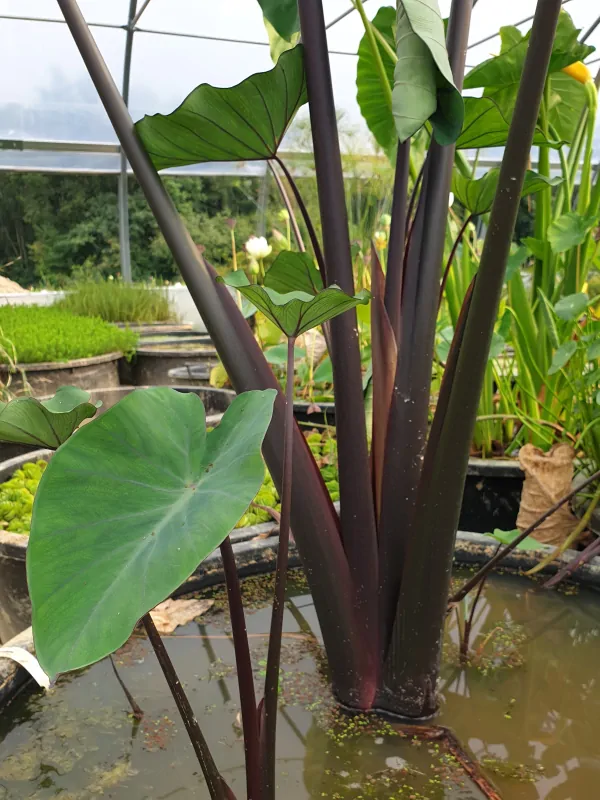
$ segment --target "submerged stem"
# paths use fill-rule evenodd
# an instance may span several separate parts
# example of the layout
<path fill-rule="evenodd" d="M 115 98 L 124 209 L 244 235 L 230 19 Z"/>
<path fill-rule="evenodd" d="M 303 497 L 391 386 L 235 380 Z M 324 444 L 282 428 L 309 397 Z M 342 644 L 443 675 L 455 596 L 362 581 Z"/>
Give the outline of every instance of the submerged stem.
<path fill-rule="evenodd" d="M 147 635 L 156 655 L 172 695 L 180 713 L 189 737 L 203 772 L 212 800 L 231 800 L 234 796 L 217 769 L 216 765 L 199 725 L 190 703 L 164 644 L 149 613 L 142 618 Z"/>
<path fill-rule="evenodd" d="M 229 535 L 220 547 L 226 583 L 238 677 L 246 766 L 246 776 L 248 800 L 260 800 L 261 794 L 260 752 L 259 741 L 259 726 L 252 667 L 241 590 L 231 541 Z"/>
<path fill-rule="evenodd" d="M 137 721 L 142 720 L 144 716 L 144 712 L 135 700 L 122 679 L 118 671 L 112 655 L 110 655 L 109 658 L 114 674 L 126 697 L 130 705 L 133 716 Z"/>
<path fill-rule="evenodd" d="M 263 780 L 265 800 L 275 800 L 276 728 L 277 719 L 280 663 L 285 597 L 289 545 L 293 454 L 293 434 L 294 420 L 293 413 L 294 353 L 295 337 L 289 337 L 286 376 L 286 401 L 284 431 L 283 473 L 281 497 L 281 517 L 275 581 L 275 593 L 271 621 L 266 671 L 264 703 L 263 708 L 264 718 L 261 723 L 261 742 L 263 749 Z"/>

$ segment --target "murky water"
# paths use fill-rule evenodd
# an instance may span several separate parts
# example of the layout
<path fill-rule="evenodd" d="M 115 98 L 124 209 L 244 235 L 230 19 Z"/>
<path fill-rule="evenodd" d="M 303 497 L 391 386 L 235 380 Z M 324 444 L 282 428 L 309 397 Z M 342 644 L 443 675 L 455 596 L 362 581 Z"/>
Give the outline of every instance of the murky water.
<path fill-rule="evenodd" d="M 451 726 L 469 753 L 477 758 L 506 800 L 591 800 L 600 794 L 600 694 L 596 677 L 600 656 L 600 601 L 588 592 L 570 596 L 537 592 L 529 581 L 505 576 L 491 579 L 474 614 L 469 666 L 460 667 L 457 660 L 458 618 L 449 618 L 443 681 L 443 707 L 438 723 Z M 24 800 L 113 798 L 117 800 L 158 800 L 208 797 L 203 779 L 157 663 L 146 639 L 134 637 L 116 657 L 120 673 L 146 715 L 142 723 L 133 722 L 108 660 L 63 681 L 47 695 L 32 691 L 21 695 L 0 718 L 0 799 Z M 302 581 L 296 578 L 289 594 L 283 655 L 282 698 L 278 732 L 278 799 L 378 800 L 480 800 L 485 796 L 469 782 L 455 760 L 436 743 L 411 743 L 382 721 L 340 716 L 328 695 L 319 645 L 310 632 L 318 632 L 314 609 Z M 166 641 L 223 774 L 240 799 L 246 797 L 236 675 L 223 592 L 219 591 L 214 606 L 202 620 L 179 629 Z M 266 593 L 263 578 L 244 584 L 250 604 L 249 627 L 258 687 L 265 664 L 269 612 L 260 606 Z M 468 604 L 457 612 L 460 618 L 469 613 Z"/>

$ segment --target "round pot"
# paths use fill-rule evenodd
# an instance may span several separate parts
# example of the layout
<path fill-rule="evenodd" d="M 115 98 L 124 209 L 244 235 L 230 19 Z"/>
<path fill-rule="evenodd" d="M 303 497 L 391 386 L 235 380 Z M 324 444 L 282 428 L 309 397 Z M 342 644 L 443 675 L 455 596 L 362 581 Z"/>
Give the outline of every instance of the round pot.
<path fill-rule="evenodd" d="M 121 328 L 128 328 L 142 337 L 152 335 L 169 334 L 167 335 L 189 334 L 192 330 L 192 326 L 188 324 L 182 324 L 167 322 L 139 323 L 130 323 L 116 322 L 114 324 Z"/>
<path fill-rule="evenodd" d="M 195 386 L 199 385 L 208 386 L 210 370 L 219 363 L 216 349 L 208 345 L 192 349 L 186 349 L 182 347 L 153 345 L 139 348 L 130 363 L 123 358 L 119 365 L 119 372 L 121 383 L 138 386 L 145 385 L 186 385 Z M 198 380 L 182 380 L 182 376 L 190 376 L 192 369 L 198 370 Z"/>
<path fill-rule="evenodd" d="M 53 395 L 60 386 L 70 385 L 89 390 L 104 387 L 119 387 L 118 363 L 122 358 L 122 353 L 114 352 L 103 355 L 64 362 L 44 362 L 33 364 L 16 364 L 16 371 L 12 376 L 11 389 L 15 394 L 24 389 L 21 372 L 24 371 L 26 379 L 34 396 L 39 396 Z M 8 373 L 7 365 L 0 365 L 0 376 L 4 382 Z"/>
<path fill-rule="evenodd" d="M 557 773 L 568 797 L 593 797 L 599 762 L 594 748 L 598 698 L 593 679 L 598 645 L 594 623 L 597 600 L 590 596 L 575 598 L 539 592 L 520 578 L 493 576 L 484 589 L 483 602 L 486 629 L 477 632 L 473 650 L 480 644 L 484 634 L 509 621 L 526 621 L 525 642 L 520 645 L 526 667 L 510 661 L 501 673 L 488 675 L 477 667 L 458 668 L 450 654 L 441 670 L 440 687 L 445 700 L 433 725 L 400 729 L 404 736 L 394 736 L 387 723 L 371 731 L 365 717 L 328 716 L 323 697 L 332 700 L 326 678 L 318 673 L 320 653 L 314 607 L 303 579 L 290 576 L 293 586 L 288 598 L 282 655 L 279 770 L 282 796 L 303 800 L 319 796 L 352 796 L 365 778 L 377 797 L 387 797 L 398 786 L 409 788 L 416 773 L 426 781 L 430 774 L 447 797 L 543 797 Z M 107 789 L 116 798 L 166 796 L 169 791 L 206 799 L 206 786 L 196 783 L 197 767 L 183 734 L 176 739 L 177 730 L 182 728 L 149 645 L 143 637 L 136 636 L 113 656 L 120 678 L 145 711 L 141 723 L 128 720 L 128 706 L 108 659 L 71 676 L 46 697 L 39 692 L 6 712 L 4 727 L 14 734 L 3 749 L 5 778 L 14 797 L 26 796 L 41 775 L 38 762 L 61 763 L 60 754 L 75 741 L 82 751 L 51 774 L 63 792 L 89 784 Z M 224 618 L 216 606 L 165 640 L 193 705 L 203 710 L 204 730 L 211 746 L 218 741 L 226 746 L 212 751 L 239 798 L 243 791 L 243 746 L 237 721 L 237 684 L 232 646 Z M 256 612 L 249 608 L 251 658 L 256 671 L 263 662 L 270 615 L 262 608 Z M 13 663 L 0 659 L 0 709 L 26 685 L 27 675 Z M 254 542 L 254 572 L 271 570 L 276 542 Z M 198 577 L 198 589 L 217 583 L 218 568 Z M 33 651 L 30 629 L 10 644 Z M 568 725 L 569 736 L 548 735 L 548 714 L 559 730 Z M 446 631 L 444 647 L 456 647 L 456 623 Z M 160 785 L 151 794 L 144 773 L 151 769 Z M 151 759 L 167 764 L 166 779 L 162 782 Z M 443 770 L 445 752 L 462 772 Z M 426 740 L 413 750 L 405 739 L 417 734 Z M 238 559 L 249 544 L 242 541 L 233 545 Z M 61 720 L 67 719 L 71 739 L 66 742 Z M 498 652 L 512 644 L 506 636 Z M 541 670 L 545 681 L 531 681 Z M 172 768 L 172 752 L 177 754 L 176 770 Z M 420 772 L 404 771 L 407 764 Z M 532 740 L 545 746 L 531 748 Z M 468 780 L 477 780 L 479 792 Z M 217 601 L 224 602 L 222 589 Z"/>

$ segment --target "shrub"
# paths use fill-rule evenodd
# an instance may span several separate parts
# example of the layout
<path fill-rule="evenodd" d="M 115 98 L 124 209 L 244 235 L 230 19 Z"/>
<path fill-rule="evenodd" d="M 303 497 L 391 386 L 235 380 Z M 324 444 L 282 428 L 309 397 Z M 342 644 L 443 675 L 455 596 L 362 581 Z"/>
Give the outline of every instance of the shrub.
<path fill-rule="evenodd" d="M 167 321 L 175 318 L 165 292 L 160 289 L 138 284 L 129 284 L 108 280 L 86 282 L 78 284 L 55 306 L 81 316 L 98 317 L 107 322 L 124 322 L 137 323 L 161 321 Z"/>
<path fill-rule="evenodd" d="M 121 352 L 128 357 L 134 352 L 137 341 L 137 335 L 129 330 L 121 329 L 97 318 L 81 317 L 53 307 L 17 306 L 0 307 L 0 327 L 2 334 L 0 345 L 6 340 L 15 343 L 18 361 L 24 363 L 57 362 L 96 356 L 112 352 Z M 9 363 L 3 348 L 0 352 L 0 363 Z"/>

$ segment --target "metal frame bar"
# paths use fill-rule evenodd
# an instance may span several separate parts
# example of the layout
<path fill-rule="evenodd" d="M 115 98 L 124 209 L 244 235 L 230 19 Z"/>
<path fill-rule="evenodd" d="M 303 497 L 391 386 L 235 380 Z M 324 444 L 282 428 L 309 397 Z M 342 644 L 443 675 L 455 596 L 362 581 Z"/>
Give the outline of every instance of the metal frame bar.
<path fill-rule="evenodd" d="M 132 283 L 132 274 L 130 244 L 128 193 L 128 167 L 126 155 L 121 147 L 121 159 L 118 188 L 119 234 L 121 273 L 123 280 L 127 283 Z M 123 100 L 126 106 L 129 105 L 131 66 L 134 34 L 135 30 L 134 23 L 137 10 L 137 0 L 130 0 L 124 55 L 122 93 Z"/>
<path fill-rule="evenodd" d="M 468 45 L 467 49 L 471 49 L 488 41 L 490 41 L 496 38 L 500 35 L 498 31 L 485 37 L 473 43 Z M 513 27 L 517 27 L 533 20 L 534 16 L 532 15 L 520 21 L 513 23 Z M 561 5 L 563 6 L 572 0 L 563 0 Z"/>

